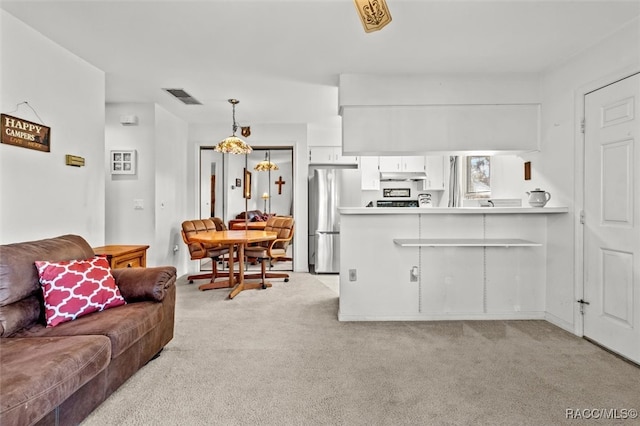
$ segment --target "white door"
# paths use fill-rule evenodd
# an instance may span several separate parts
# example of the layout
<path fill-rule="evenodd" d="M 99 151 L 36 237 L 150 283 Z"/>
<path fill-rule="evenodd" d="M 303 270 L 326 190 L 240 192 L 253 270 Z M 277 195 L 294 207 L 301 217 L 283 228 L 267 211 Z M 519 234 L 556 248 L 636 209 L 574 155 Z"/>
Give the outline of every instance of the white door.
<path fill-rule="evenodd" d="M 637 141 L 640 136 L 640 73 L 585 95 L 585 154 L 584 299 L 584 336 L 635 362 L 640 363 L 640 146 Z"/>

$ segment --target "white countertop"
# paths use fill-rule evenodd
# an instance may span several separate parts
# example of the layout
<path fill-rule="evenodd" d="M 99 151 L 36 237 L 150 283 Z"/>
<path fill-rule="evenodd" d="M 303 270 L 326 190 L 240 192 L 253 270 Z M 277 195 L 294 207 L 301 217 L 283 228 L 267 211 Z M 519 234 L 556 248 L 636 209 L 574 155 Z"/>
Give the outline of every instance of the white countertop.
<path fill-rule="evenodd" d="M 338 207 L 339 212 L 344 215 L 356 215 L 411 214 L 543 214 L 564 213 L 568 213 L 568 207 L 545 207 L 541 208 L 527 207 L 470 207 L 448 208 L 433 207 L 429 208 L 411 207 L 402 208 L 390 207 Z"/>

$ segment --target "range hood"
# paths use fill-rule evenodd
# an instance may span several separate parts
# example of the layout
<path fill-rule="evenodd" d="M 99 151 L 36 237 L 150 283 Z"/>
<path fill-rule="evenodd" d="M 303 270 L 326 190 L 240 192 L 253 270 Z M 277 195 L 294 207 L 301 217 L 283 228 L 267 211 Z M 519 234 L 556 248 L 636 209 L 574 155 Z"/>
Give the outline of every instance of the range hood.
<path fill-rule="evenodd" d="M 380 181 L 419 181 L 426 180 L 427 176 L 425 172 L 380 172 Z"/>

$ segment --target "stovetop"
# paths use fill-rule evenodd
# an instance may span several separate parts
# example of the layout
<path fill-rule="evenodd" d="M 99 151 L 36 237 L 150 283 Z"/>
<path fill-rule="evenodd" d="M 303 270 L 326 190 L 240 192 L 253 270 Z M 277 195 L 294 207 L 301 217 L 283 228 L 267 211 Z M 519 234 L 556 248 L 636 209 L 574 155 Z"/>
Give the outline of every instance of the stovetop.
<path fill-rule="evenodd" d="M 376 200 L 376 207 L 418 207 L 418 200 Z"/>

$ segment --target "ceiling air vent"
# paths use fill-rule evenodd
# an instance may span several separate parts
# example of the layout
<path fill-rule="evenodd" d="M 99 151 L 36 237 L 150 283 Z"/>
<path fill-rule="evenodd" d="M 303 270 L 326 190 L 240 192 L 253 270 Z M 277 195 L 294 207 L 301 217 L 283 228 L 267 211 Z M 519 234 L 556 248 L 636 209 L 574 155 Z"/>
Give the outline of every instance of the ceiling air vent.
<path fill-rule="evenodd" d="M 182 89 L 170 89 L 164 88 L 164 90 L 185 104 L 190 105 L 201 105 L 201 102 L 194 98 Z"/>

